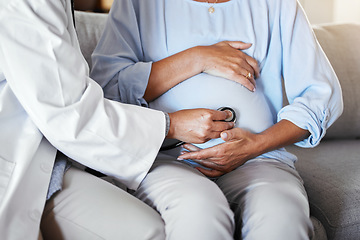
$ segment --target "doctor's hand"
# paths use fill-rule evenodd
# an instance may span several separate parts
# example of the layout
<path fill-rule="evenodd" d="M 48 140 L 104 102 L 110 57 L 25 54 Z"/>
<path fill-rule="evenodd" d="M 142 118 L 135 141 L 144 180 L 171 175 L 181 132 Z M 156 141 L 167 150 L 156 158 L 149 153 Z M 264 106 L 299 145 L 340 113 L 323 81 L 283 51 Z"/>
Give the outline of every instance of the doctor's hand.
<path fill-rule="evenodd" d="M 239 41 L 223 41 L 210 46 L 199 46 L 203 72 L 216 76 L 222 77 L 240 83 L 251 91 L 255 91 L 256 83 L 255 78 L 259 77 L 259 67 L 257 61 L 253 58 L 249 56 L 242 51 L 249 48 L 253 45 L 252 44 Z"/>
<path fill-rule="evenodd" d="M 226 130 L 230 129 L 234 127 L 234 122 L 223 122 L 226 118 L 230 117 L 228 111 L 222 111 L 207 109 L 188 109 L 186 110 L 181 110 L 173 113 L 169 113 L 170 121 L 170 126 L 167 138 L 172 138 L 177 139 L 184 142 L 199 143 L 203 143 L 211 139 L 220 137 L 220 133 Z"/>
<path fill-rule="evenodd" d="M 258 135 L 240 128 L 234 128 L 221 134 L 221 138 L 226 142 L 206 149 L 201 149 L 191 144 L 184 144 L 183 147 L 189 151 L 179 156 L 178 160 L 191 159 L 205 167 L 211 169 L 196 168 L 205 175 L 209 177 L 218 177 L 235 169 L 243 164 L 248 160 L 253 158 L 261 154 L 260 149 L 262 149 L 258 140 Z"/>

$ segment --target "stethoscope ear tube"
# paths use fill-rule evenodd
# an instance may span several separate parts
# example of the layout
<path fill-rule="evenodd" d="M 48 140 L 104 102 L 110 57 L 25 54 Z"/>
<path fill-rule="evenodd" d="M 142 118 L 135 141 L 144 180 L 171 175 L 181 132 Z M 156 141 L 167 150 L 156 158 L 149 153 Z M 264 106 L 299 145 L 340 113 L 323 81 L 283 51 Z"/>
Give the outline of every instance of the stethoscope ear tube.
<path fill-rule="evenodd" d="M 236 114 L 234 110 L 230 107 L 221 107 L 216 110 L 221 111 L 229 111 L 231 114 L 232 115 L 223 121 L 227 122 L 236 122 Z M 160 149 L 160 151 L 164 151 L 173 149 L 180 146 L 184 144 L 186 142 L 181 141 L 177 141 L 179 142 L 176 142 L 166 146 L 162 146 Z"/>

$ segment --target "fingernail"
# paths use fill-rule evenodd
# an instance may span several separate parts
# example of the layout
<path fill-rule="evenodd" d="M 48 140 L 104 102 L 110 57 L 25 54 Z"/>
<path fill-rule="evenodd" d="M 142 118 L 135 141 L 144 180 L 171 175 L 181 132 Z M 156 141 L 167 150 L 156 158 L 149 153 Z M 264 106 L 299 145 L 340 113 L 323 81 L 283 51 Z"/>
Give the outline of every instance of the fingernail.
<path fill-rule="evenodd" d="M 179 160 L 185 160 L 180 156 L 176 159 Z"/>
<path fill-rule="evenodd" d="M 227 115 L 227 118 L 231 118 L 232 116 L 232 112 L 228 110 L 224 110 L 224 111 Z"/>
<path fill-rule="evenodd" d="M 222 134 L 221 132 L 221 137 L 223 140 L 227 139 L 228 135 L 227 133 L 223 132 Z"/>

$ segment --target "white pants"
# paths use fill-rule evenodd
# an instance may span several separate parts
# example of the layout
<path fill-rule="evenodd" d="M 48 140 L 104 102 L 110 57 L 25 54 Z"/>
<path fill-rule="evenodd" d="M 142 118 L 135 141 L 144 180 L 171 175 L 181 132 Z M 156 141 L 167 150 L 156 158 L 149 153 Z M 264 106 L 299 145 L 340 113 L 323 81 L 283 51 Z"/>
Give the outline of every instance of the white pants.
<path fill-rule="evenodd" d="M 106 239 L 129 240 L 161 239 L 165 239 L 164 224 L 159 214 L 151 208 L 125 191 L 107 182 L 88 173 L 75 168 L 70 168 L 65 174 L 64 179 L 63 190 L 55 194 L 46 204 L 43 215 L 41 225 L 41 231 L 44 239 L 58 240 L 62 239 L 77 240 Z"/>
<path fill-rule="evenodd" d="M 173 240 L 203 240 L 217 240 L 234 239 L 271 240 L 286 240 L 309 239 L 312 234 L 312 226 L 309 216 L 309 207 L 306 193 L 301 179 L 296 171 L 285 164 L 274 160 L 252 160 L 230 173 L 218 178 L 215 182 L 210 180 L 191 167 L 181 162 L 160 156 L 134 195 L 154 208 L 160 213 L 165 223 L 166 238 Z"/>

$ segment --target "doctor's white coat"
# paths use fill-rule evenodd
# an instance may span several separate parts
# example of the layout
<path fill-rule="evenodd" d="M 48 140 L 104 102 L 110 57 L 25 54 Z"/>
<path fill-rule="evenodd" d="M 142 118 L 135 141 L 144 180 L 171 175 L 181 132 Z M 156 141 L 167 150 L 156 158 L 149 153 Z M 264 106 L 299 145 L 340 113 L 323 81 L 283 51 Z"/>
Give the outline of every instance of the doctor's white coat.
<path fill-rule="evenodd" d="M 39 232 L 39 225 L 57 149 L 78 162 L 117 178 L 129 188 L 136 189 L 150 168 L 165 137 L 165 115 L 161 112 L 135 106 L 122 104 L 103 99 L 102 88 L 88 77 L 88 66 L 81 54 L 72 20 L 70 0 L 0 0 L 0 239 L 37 239 Z"/>

